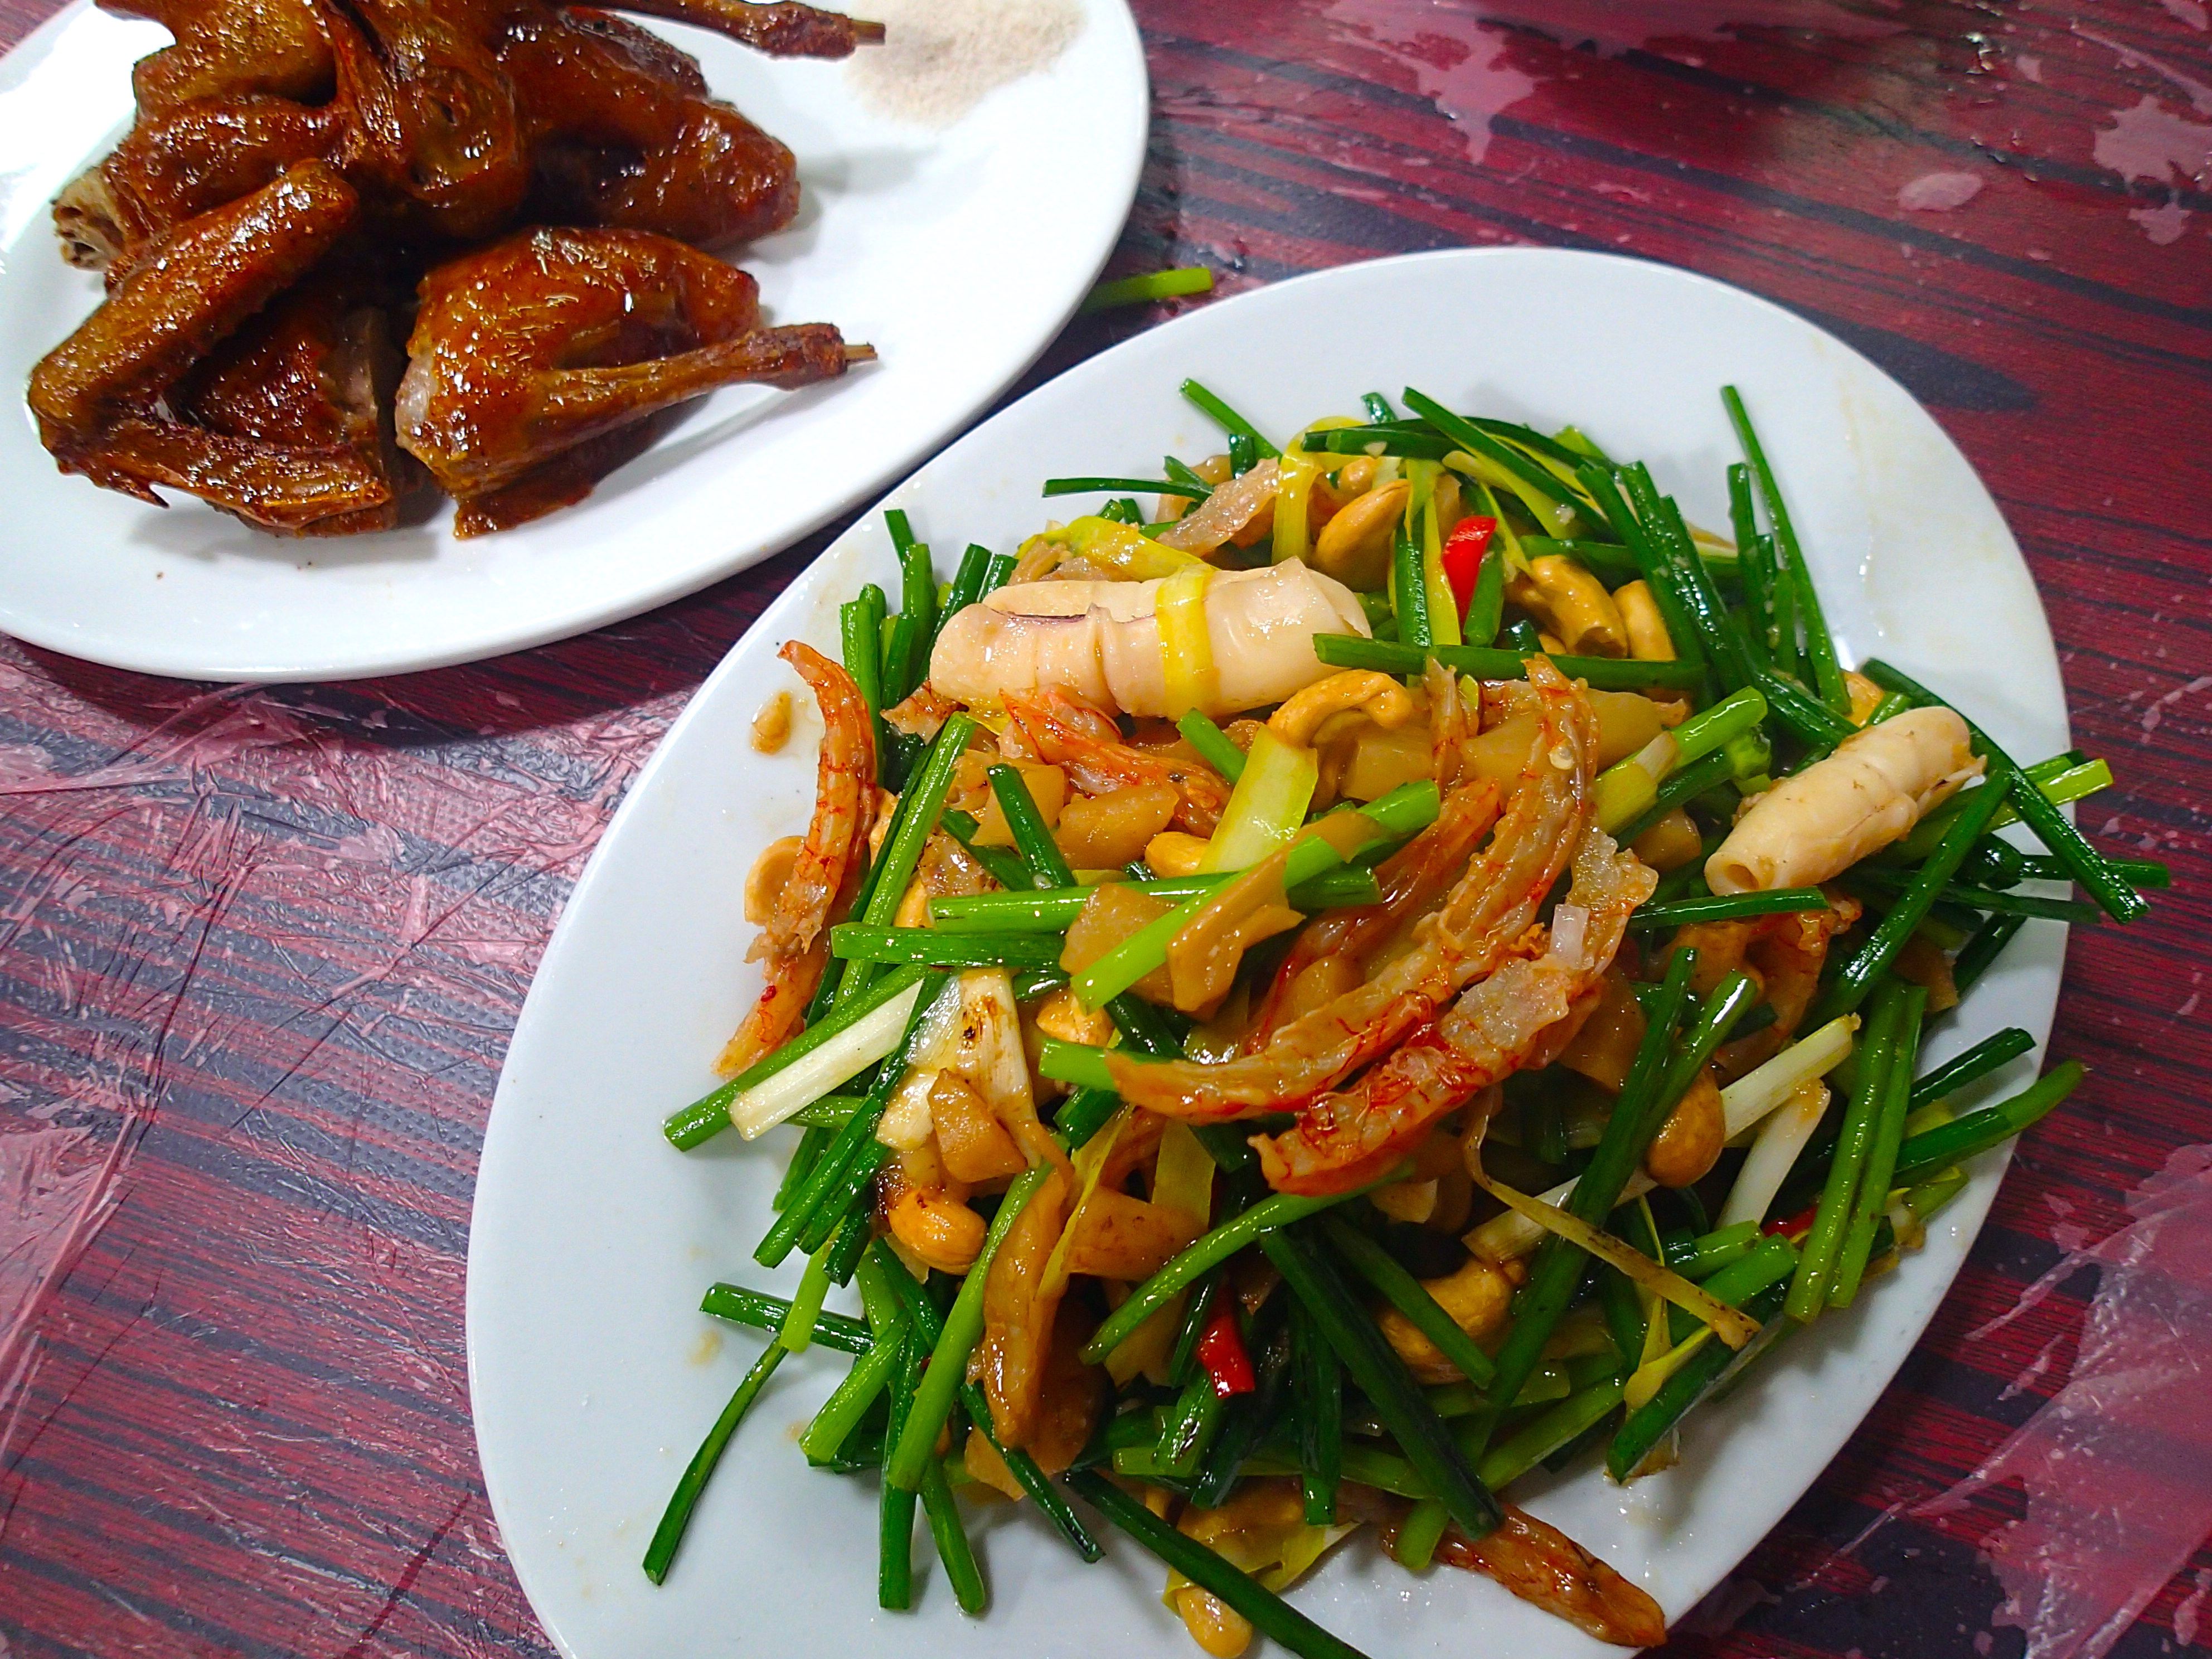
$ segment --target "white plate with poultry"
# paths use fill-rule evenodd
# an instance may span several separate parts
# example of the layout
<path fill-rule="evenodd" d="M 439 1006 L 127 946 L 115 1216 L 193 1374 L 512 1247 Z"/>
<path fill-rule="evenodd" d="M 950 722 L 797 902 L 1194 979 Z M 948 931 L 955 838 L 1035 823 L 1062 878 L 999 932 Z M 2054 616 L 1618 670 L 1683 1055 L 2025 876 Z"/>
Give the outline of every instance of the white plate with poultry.
<path fill-rule="evenodd" d="M 0 470 L 11 506 L 0 540 L 0 629 L 27 641 L 117 666 L 179 677 L 258 682 L 348 678 L 451 665 L 566 636 L 664 603 L 766 557 L 871 495 L 955 432 L 1027 367 L 1070 315 L 1114 244 L 1133 194 L 1148 115 L 1140 43 L 1121 0 L 1040 0 L 1043 66 L 998 85 L 942 129 L 884 116 L 857 88 L 852 63 L 761 56 L 719 34 L 672 21 L 608 24 L 694 114 L 696 84 L 652 36 L 692 55 L 711 96 L 733 105 L 795 153 L 799 207 L 786 228 L 714 249 L 757 279 L 761 323 L 830 325 L 878 355 L 836 380 L 793 391 L 729 382 L 665 416 L 647 453 L 618 465 L 586 499 L 513 529 L 457 538 L 452 501 L 420 489 L 399 501 L 397 527 L 349 535 L 273 536 L 171 488 L 166 511 L 58 471 L 28 409 L 0 425 Z M 133 119 L 132 64 L 170 40 L 156 24 L 112 15 L 78 0 L 0 63 L 0 378 L 14 387 L 94 308 L 102 283 L 59 257 L 48 204 L 120 138 Z M 642 172 L 665 191 L 622 223 L 660 224 L 696 179 L 689 151 L 666 170 L 582 143 L 538 147 L 539 189 L 612 191 Z M 671 295 L 688 276 L 654 263 L 629 314 L 673 307 L 684 331 L 592 364 L 679 350 L 753 326 L 747 294 L 716 298 L 720 335 Z M 487 458 L 495 471 L 546 441 L 489 407 L 460 407 L 446 424 L 457 477 Z M 100 444 L 112 440 L 112 384 L 72 386 Z M 162 421 L 176 416 L 175 396 L 142 376 L 125 391 Z M 219 428 L 204 374 L 191 383 L 189 420 Z M 784 361 L 748 366 L 791 382 L 835 371 Z M 624 308 L 623 277 L 600 277 L 603 307 Z M 385 325 L 396 343 L 409 337 L 403 296 Z M 358 422 L 322 444 L 358 447 Z M 600 385 L 593 394 L 619 404 L 626 388 Z M 132 468 L 178 464 L 168 450 Z M 495 315 L 482 335 L 512 336 Z M 317 494 L 289 471 L 283 488 Z"/>
<path fill-rule="evenodd" d="M 822 727 L 777 651 L 789 639 L 839 654 L 839 607 L 872 580 L 898 591 L 895 550 L 879 513 L 856 526 L 786 592 L 703 687 L 635 786 L 564 912 L 516 1030 L 486 1137 L 472 1219 L 468 1310 L 472 1401 L 487 1486 L 518 1575 L 556 1644 L 575 1659 L 652 1652 L 1041 1655 L 1194 1651 L 1161 1599 L 1158 1564 L 1116 1535 L 1103 1565 L 1082 1567 L 1026 1504 L 969 1509 L 992 1601 L 988 1618 L 963 1620 L 937 1567 L 919 1568 L 916 1613 L 877 1610 L 875 1484 L 811 1472 L 791 1443 L 842 1374 L 842 1357 L 812 1351 L 775 1375 L 725 1456 L 664 1586 L 638 1565 L 687 1458 L 761 1348 L 758 1338 L 698 1311 L 708 1282 L 737 1279 L 790 1294 L 800 1261 L 765 1275 L 751 1261 L 787 1146 L 724 1134 L 685 1158 L 662 1139 L 661 1117 L 713 1084 L 709 1062 L 762 986 L 742 921 L 745 872 L 761 849 L 806 823 Z M 1194 459 L 1221 447 L 1219 429 L 1176 390 L 1194 376 L 1274 436 L 1412 382 L 1446 402 L 1552 430 L 1572 420 L 1616 455 L 1642 455 L 1696 523 L 1729 522 L 1723 471 L 1738 453 L 1716 389 L 1741 385 L 1785 487 L 1844 660 L 1878 655 L 1932 681 L 2025 758 L 2064 749 L 2068 733 L 2054 652 L 2029 575 L 1991 500 L 1934 421 L 1874 365 L 1803 321 L 1742 292 L 1654 264 L 1553 250 L 1420 255 L 1322 273 L 1237 298 L 1155 330 L 1066 374 L 962 440 L 887 497 L 925 540 L 1009 551 L 1067 510 L 1038 498 L 1040 480 L 1073 474 L 1155 478 L 1162 450 Z M 1684 1426 L 1680 1465 L 1621 1488 L 1587 1465 L 1513 1492 L 1679 1619 L 1779 1519 L 1871 1407 L 1935 1310 L 1983 1220 L 2004 1159 L 1986 1156 L 1915 1254 Z M 1334 1552 L 1287 1599 L 1376 1656 L 1480 1650 L 1567 1659 L 1617 1651 L 1482 1578 L 1441 1570 L 1409 1578 L 1363 1536 Z M 2032 923 L 1924 1051 L 1937 1060 L 2009 1024 L 2048 1033 L 2064 931 Z M 802 708 L 791 742 L 772 757 L 749 749 L 755 715 L 787 691 Z"/>

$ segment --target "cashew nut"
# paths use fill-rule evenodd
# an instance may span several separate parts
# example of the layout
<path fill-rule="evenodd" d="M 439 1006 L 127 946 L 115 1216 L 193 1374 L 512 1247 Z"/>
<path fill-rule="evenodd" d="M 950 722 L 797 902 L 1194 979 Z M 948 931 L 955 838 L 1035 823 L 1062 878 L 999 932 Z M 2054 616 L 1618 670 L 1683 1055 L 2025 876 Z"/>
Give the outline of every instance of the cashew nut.
<path fill-rule="evenodd" d="M 767 923 L 779 894 L 790 878 L 802 845 L 802 837 L 792 835 L 771 842 L 756 860 L 746 877 L 744 890 L 744 912 L 746 921 L 757 926 Z"/>
<path fill-rule="evenodd" d="M 986 1227 L 981 1217 L 965 1205 L 953 1200 L 941 1188 L 908 1188 L 892 1205 L 888 1220 L 895 1238 L 932 1268 L 951 1274 L 964 1274 L 972 1267 L 985 1241 Z"/>
<path fill-rule="evenodd" d="M 1726 1135 L 1725 1115 L 1721 1095 L 1709 1073 L 1701 1072 L 1676 1105 L 1645 1152 L 1645 1171 L 1661 1188 L 1680 1188 L 1692 1184 L 1710 1170 L 1720 1155 Z"/>
<path fill-rule="evenodd" d="M 1330 518 L 1314 544 L 1313 558 L 1316 568 L 1356 588 L 1379 588 L 1389 573 L 1394 530 L 1412 493 L 1409 480 L 1397 479 L 1357 497 Z"/>
<path fill-rule="evenodd" d="M 1601 582 L 1578 562 L 1565 555 L 1549 555 L 1534 560 L 1526 574 L 1516 574 L 1507 585 L 1507 598 L 1534 615 L 1574 654 L 1620 657 L 1628 651 L 1628 632 L 1620 611 Z"/>
<path fill-rule="evenodd" d="M 1144 860 L 1156 875 L 1167 878 L 1196 874 L 1210 842 L 1206 839 L 1181 831 L 1165 830 L 1155 836 L 1146 844 Z"/>
<path fill-rule="evenodd" d="M 1472 1256 L 1455 1271 L 1441 1278 L 1422 1281 L 1425 1289 L 1469 1337 L 1480 1340 L 1497 1331 L 1504 1323 L 1516 1285 L 1504 1272 L 1477 1256 Z M 1426 1383 L 1457 1381 L 1461 1374 L 1426 1336 L 1395 1308 L 1383 1308 L 1377 1321 L 1387 1340 L 1418 1379 Z"/>
<path fill-rule="evenodd" d="M 757 713 L 751 726 L 750 746 L 757 752 L 769 755 L 779 752 L 790 734 L 793 719 L 792 698 L 788 690 L 778 690 Z"/>
<path fill-rule="evenodd" d="M 1851 702 L 1848 717 L 1855 726 L 1863 726 L 1887 696 L 1882 689 L 1869 678 L 1855 670 L 1846 670 L 1844 677 Z"/>
<path fill-rule="evenodd" d="M 1649 661 L 1671 661 L 1676 659 L 1676 652 L 1649 585 L 1638 580 L 1613 591 L 1611 598 L 1626 627 L 1629 654 L 1633 659 Z"/>
<path fill-rule="evenodd" d="M 1686 812 L 1678 807 L 1666 814 L 1635 840 L 1632 848 L 1639 859 L 1662 874 L 1692 861 L 1702 854 L 1703 844 L 1699 831 Z"/>
<path fill-rule="evenodd" d="M 1405 725 L 1416 714 L 1415 703 L 1404 685 L 1390 676 L 1374 671 L 1343 670 L 1297 692 L 1279 707 L 1267 722 L 1267 728 L 1284 741 L 1300 747 L 1311 747 L 1321 725 L 1333 715 L 1355 709 L 1363 711 L 1386 731 Z"/>

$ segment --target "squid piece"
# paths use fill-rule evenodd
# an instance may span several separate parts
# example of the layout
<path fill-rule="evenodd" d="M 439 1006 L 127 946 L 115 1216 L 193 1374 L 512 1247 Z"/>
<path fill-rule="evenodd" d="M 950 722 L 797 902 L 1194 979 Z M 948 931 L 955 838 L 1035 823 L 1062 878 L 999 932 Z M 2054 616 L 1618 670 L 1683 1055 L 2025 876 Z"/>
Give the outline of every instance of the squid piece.
<path fill-rule="evenodd" d="M 1228 542 L 1249 540 L 1261 515 L 1273 512 L 1279 489 L 1279 463 L 1271 458 L 1260 462 L 1243 475 L 1218 484 L 1207 499 L 1179 518 L 1158 537 L 1163 544 L 1202 556 L 1212 552 Z"/>
<path fill-rule="evenodd" d="M 938 691 L 963 703 L 991 703 L 1057 690 L 1108 711 L 1152 717 L 1170 715 L 1168 674 L 1158 607 L 1162 579 L 1143 581 L 1052 580 L 1010 584 L 946 620 L 932 654 L 929 680 Z M 1283 701 L 1334 672 L 1315 657 L 1311 641 L 1317 633 L 1370 634 L 1358 598 L 1340 583 L 1293 559 L 1261 569 L 1218 572 L 1204 589 L 1203 614 L 1215 674 L 1200 712 L 1217 716 Z"/>
<path fill-rule="evenodd" d="M 435 269 L 425 279 L 398 402 L 398 439 L 462 504 L 457 534 L 502 528 L 588 492 L 605 465 L 560 478 L 555 501 L 529 489 L 531 476 L 587 444 L 604 444 L 661 410 L 720 386 L 750 381 L 793 388 L 842 375 L 849 363 L 873 357 L 869 347 L 847 345 L 834 325 L 817 324 L 761 328 L 756 282 L 744 272 L 665 237 L 635 231 L 542 229 L 522 233 Z"/>
<path fill-rule="evenodd" d="M 1706 880 L 1716 895 L 1819 884 L 1907 834 L 1923 815 L 1983 770 L 1983 762 L 1970 752 L 1968 726 L 1955 711 L 1937 706 L 1911 710 L 1848 737 L 1832 754 L 1759 796 L 1706 863 Z"/>
<path fill-rule="evenodd" d="M 766 926 L 751 955 L 768 963 L 763 993 L 718 1059 L 717 1070 L 732 1075 L 780 1046 L 799 1030 L 828 960 L 824 929 L 836 915 L 849 908 L 867 863 L 869 833 L 877 809 L 877 760 L 872 723 L 860 690 L 845 670 L 803 642 L 788 641 L 778 654 L 805 678 L 819 705 L 825 728 L 818 757 L 816 805 L 803 842 L 771 905 Z"/>
<path fill-rule="evenodd" d="M 1628 1648 L 1656 1647 L 1668 1637 L 1664 1613 L 1650 1595 L 1551 1525 L 1507 1503 L 1502 1524 L 1482 1539 L 1471 1540 L 1456 1526 L 1447 1529 L 1437 1549 L 1437 1560 L 1492 1578 L 1516 1596 L 1571 1623 L 1596 1640 Z M 1348 1482 L 1341 1490 L 1345 1514 L 1377 1525 L 1386 1549 L 1391 1547 L 1410 1507 L 1407 1500 Z"/>
<path fill-rule="evenodd" d="M 1493 973 L 1519 940 L 1590 823 L 1596 749 L 1595 721 L 1586 697 L 1541 659 L 1530 659 L 1528 692 L 1538 717 L 1523 770 L 1491 841 L 1437 909 L 1418 925 L 1415 946 L 1350 991 L 1284 1026 L 1257 1052 L 1223 1062 L 1142 1062 L 1110 1052 L 1106 1061 L 1125 1100 L 1193 1121 L 1222 1121 L 1264 1111 L 1306 1108 L 1354 1072 L 1395 1048 L 1463 988 Z M 1346 1108 L 1332 1107 L 1328 1115 L 1340 1128 L 1316 1124 L 1315 1139 L 1341 1149 L 1342 1134 L 1353 1133 Z M 1285 1150 L 1278 1154 L 1304 1164 L 1307 1153 Z"/>
<path fill-rule="evenodd" d="M 964 970 L 930 1006 L 915 1035 L 908 1068 L 886 1108 L 876 1138 L 902 1151 L 920 1146 L 933 1133 L 937 1089 L 943 1077 L 958 1077 L 987 1107 L 1029 1161 L 1066 1164 L 1066 1155 L 1038 1119 L 1019 1020 L 1008 974 L 1002 968 Z"/>
<path fill-rule="evenodd" d="M 1056 1169 L 1038 1188 L 1003 1240 L 988 1272 L 984 1291 L 984 1325 L 971 1375 L 981 1375 L 1000 1445 L 1010 1449 L 1026 1448 L 1039 1428 L 1040 1409 L 1054 1346 L 1054 1327 L 1066 1289 L 1065 1276 L 1057 1285 L 1047 1283 L 1045 1269 L 1066 1224 L 1074 1186 L 1068 1171 Z"/>

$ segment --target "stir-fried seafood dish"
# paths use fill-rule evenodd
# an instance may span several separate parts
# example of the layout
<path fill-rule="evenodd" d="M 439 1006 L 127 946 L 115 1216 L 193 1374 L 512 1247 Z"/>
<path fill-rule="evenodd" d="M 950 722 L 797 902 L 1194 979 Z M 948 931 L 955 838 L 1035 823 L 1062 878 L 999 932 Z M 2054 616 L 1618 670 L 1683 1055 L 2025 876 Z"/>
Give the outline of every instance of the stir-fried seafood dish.
<path fill-rule="evenodd" d="M 136 123 L 110 155 L 68 185 L 53 206 L 64 257 L 106 276 L 105 302 L 33 372 L 28 398 L 42 440 L 62 469 L 159 506 L 159 487 L 188 492 L 265 532 L 334 536 L 393 527 L 405 497 L 433 483 L 458 500 L 457 535 L 503 529 L 574 501 L 652 441 L 664 410 L 718 386 L 749 382 L 791 388 L 835 377 L 874 354 L 826 324 L 763 326 L 751 277 L 702 252 L 774 233 L 797 215 L 799 189 L 792 152 L 712 94 L 694 58 L 611 10 L 532 0 L 106 0 L 110 9 L 159 21 L 176 40 L 135 67 Z M 787 0 L 635 0 L 621 9 L 706 27 L 770 55 L 840 58 L 883 29 Z"/>
<path fill-rule="evenodd" d="M 1080 1561 L 1097 1560 L 1101 1515 L 1166 1563 L 1165 1600 L 1207 1654 L 1237 1655 L 1258 1631 L 1303 1656 L 1353 1654 L 1279 1594 L 1363 1527 L 1402 1570 L 1464 1569 L 1625 1648 L 1663 1641 L 1666 1616 L 1646 1590 L 1515 1501 L 1522 1482 L 1592 1460 L 1625 1483 L 1673 1463 L 1684 1419 L 1810 1322 L 1847 1311 L 1967 1183 L 1966 1164 L 2055 1108 L 2083 1075 L 2070 1060 L 1996 1103 L 1984 1080 L 2035 1045 L 2009 1028 L 1929 1069 L 1922 1049 L 2030 919 L 2133 921 L 2165 867 L 2101 854 L 2057 809 L 2111 781 L 2105 763 L 2069 752 L 2023 766 L 1933 691 L 1883 662 L 1841 663 L 1778 485 L 1740 398 L 1723 394 L 1747 459 L 1729 471 L 1731 537 L 1692 526 L 1643 464 L 1617 464 L 1586 435 L 1461 415 L 1413 388 L 1273 443 L 1203 386 L 1183 390 L 1226 429 L 1225 453 L 1135 478 L 1050 479 L 1043 493 L 1105 499 L 1004 554 L 970 545 L 942 589 L 929 550 L 895 511 L 901 608 L 871 585 L 842 605 L 842 663 L 798 640 L 781 647 L 824 724 L 811 822 L 760 854 L 744 889 L 766 984 L 719 1060 L 725 1081 L 666 1123 L 675 1146 L 796 1131 L 757 1263 L 805 1262 L 793 1297 L 716 1283 L 703 1310 L 772 1336 L 680 1481 L 644 1562 L 662 1581 L 716 1461 L 777 1365 L 817 1343 L 853 1360 L 799 1443 L 817 1469 L 881 1478 L 881 1605 L 910 1605 L 916 1504 L 963 1610 L 988 1599 L 960 1501 L 1026 1502 Z M 824 1311 L 829 1291 L 851 1283 L 865 1316 Z"/>

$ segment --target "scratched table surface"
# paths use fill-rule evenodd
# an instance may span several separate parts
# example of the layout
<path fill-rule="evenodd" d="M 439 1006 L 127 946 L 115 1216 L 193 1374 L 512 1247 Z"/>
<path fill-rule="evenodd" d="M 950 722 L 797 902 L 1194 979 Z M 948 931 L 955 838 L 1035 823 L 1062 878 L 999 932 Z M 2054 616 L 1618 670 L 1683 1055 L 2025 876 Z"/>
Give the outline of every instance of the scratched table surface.
<path fill-rule="evenodd" d="M 2060 646 L 2077 742 L 2111 758 L 2121 784 L 2083 811 L 2105 845 L 2171 860 L 2179 887 L 2141 927 L 2076 932 L 2053 1044 L 2094 1069 L 2072 1104 L 2028 1134 L 1968 1267 L 1894 1386 L 1812 1492 L 1674 1638 L 1671 1656 L 2159 1655 L 2194 1645 L 2212 1570 L 2212 1122 L 2203 989 L 2212 702 L 2212 38 L 2201 0 L 2097 0 L 2069 12 L 2014 0 L 1140 0 L 1155 97 L 1148 167 L 1113 270 L 1206 264 L 1225 293 L 1344 261 L 1436 246 L 1530 242 L 1625 252 L 1722 277 L 1802 312 L 1881 362 L 1929 405 L 1986 478 L 2033 566 Z M 562 901 L 636 770 L 696 685 L 826 536 L 695 598 L 586 638 L 475 666 L 375 683 L 245 690 L 139 678 L 0 643 L 0 1656 L 524 1656 L 550 1652 L 503 1557 L 471 1444 L 462 1331 L 465 1247 L 477 1150 L 512 1023 Z M 1158 319 L 1157 309 L 1078 320 L 1028 385 Z M 0 40 L 19 40 L 52 6 L 0 0 Z"/>

